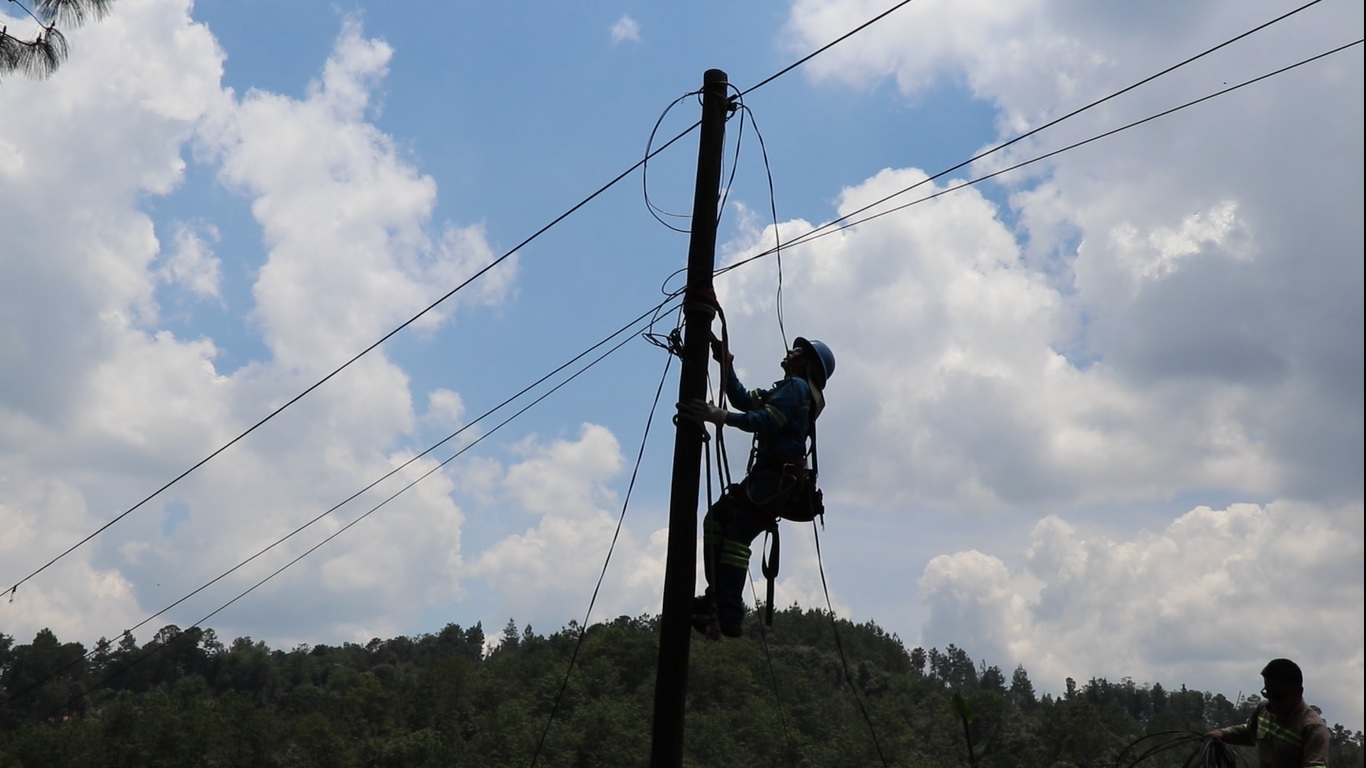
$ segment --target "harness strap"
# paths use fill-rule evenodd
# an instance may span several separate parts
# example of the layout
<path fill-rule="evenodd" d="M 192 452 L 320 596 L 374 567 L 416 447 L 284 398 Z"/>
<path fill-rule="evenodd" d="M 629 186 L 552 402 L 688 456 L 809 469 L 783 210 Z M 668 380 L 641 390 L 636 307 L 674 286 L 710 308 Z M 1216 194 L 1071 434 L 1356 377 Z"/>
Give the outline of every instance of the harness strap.
<path fill-rule="evenodd" d="M 767 549 L 762 560 L 762 572 L 767 581 L 766 594 L 766 603 L 764 621 L 766 626 L 772 626 L 774 610 L 775 581 L 779 571 L 780 544 L 779 537 L 779 526 L 775 524 L 766 534 Z M 771 541 L 767 540 L 771 535 Z"/>
<path fill-rule="evenodd" d="M 766 550 L 762 559 L 762 573 L 766 580 L 766 603 L 764 619 L 765 625 L 772 626 L 775 598 L 775 583 L 779 572 L 780 560 L 780 520 L 775 518 L 765 532 Z M 784 462 L 785 465 L 797 466 L 802 468 L 797 480 L 802 483 L 814 482 L 818 474 L 818 459 L 816 447 L 816 419 L 814 414 L 810 422 L 810 449 L 811 465 L 809 478 L 807 475 L 805 458 Z M 751 451 L 751 468 L 756 453 Z M 824 517 L 822 513 L 821 520 L 823 528 Z"/>
<path fill-rule="evenodd" d="M 817 444 L 816 435 L 816 420 L 814 417 L 810 423 L 810 446 L 811 468 L 809 481 L 813 484 L 817 481 L 819 476 Z M 823 511 L 820 516 L 822 529 L 824 524 Z"/>

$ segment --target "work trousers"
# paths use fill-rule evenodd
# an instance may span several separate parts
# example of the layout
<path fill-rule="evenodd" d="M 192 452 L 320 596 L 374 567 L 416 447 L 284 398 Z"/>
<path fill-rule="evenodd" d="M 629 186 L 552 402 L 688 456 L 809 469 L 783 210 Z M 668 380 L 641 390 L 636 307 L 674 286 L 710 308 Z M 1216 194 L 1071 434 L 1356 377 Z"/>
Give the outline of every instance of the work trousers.
<path fill-rule="evenodd" d="M 756 468 L 739 484 L 731 486 L 709 509 L 703 520 L 703 557 L 708 599 L 714 604 L 721 629 L 728 634 L 736 634 L 741 626 L 745 610 L 743 591 L 750 563 L 752 542 L 763 531 L 772 529 L 778 516 L 777 512 L 790 502 L 793 489 L 791 478 L 779 471 Z"/>

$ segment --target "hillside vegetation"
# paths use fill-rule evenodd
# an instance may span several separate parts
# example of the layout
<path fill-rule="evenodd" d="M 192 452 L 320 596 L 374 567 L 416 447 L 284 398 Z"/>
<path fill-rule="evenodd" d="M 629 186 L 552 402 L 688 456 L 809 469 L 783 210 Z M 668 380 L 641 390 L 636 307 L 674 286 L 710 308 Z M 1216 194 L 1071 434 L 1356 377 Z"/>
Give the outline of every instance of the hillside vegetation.
<path fill-rule="evenodd" d="M 210 629 L 165 627 L 143 645 L 126 633 L 116 644 L 102 639 L 91 652 L 44 629 L 26 646 L 0 633 L 0 766 L 7 768 L 185 768 L 206 766 L 381 768 L 624 767 L 648 765 L 658 647 L 657 619 L 623 617 L 582 630 L 574 624 L 545 637 L 509 621 L 491 652 L 482 627 L 447 626 L 437 633 L 352 644 L 275 650 L 244 637 L 224 646 Z M 693 636 L 686 725 L 686 765 L 709 768 L 897 766 L 901 768 L 1111 768 L 1124 747 L 1148 733 L 1204 730 L 1245 720 L 1257 700 L 1120 679 L 1068 680 L 1060 697 L 1038 696 L 1024 667 L 1005 672 L 956 648 L 910 649 L 875 625 L 833 621 L 829 613 L 792 608 L 776 613 L 773 628 L 762 628 L 751 614 L 744 639 L 709 642 Z M 1333 768 L 1363 767 L 1362 733 L 1335 726 Z M 1172 751 L 1140 763 L 1151 768 L 1175 768 L 1187 757 Z"/>

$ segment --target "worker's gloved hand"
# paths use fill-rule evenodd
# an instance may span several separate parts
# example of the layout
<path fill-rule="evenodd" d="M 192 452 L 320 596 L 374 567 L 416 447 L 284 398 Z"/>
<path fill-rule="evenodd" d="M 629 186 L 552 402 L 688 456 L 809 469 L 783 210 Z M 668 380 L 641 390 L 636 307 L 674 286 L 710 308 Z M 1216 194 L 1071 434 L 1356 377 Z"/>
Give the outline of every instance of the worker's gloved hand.
<path fill-rule="evenodd" d="M 710 343 L 713 358 L 716 362 L 724 364 L 733 363 L 734 355 L 727 353 L 721 340 L 713 336 Z"/>
<path fill-rule="evenodd" d="M 699 423 L 709 422 L 719 426 L 723 425 L 727 415 L 727 411 L 702 400 L 696 400 L 690 402 L 677 404 L 678 414 L 683 417 Z"/>

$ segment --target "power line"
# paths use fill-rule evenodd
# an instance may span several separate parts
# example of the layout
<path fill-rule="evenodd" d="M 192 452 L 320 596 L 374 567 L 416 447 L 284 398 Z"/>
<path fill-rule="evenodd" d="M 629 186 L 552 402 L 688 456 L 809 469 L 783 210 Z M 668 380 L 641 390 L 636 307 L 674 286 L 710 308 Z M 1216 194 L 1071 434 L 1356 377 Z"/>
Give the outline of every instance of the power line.
<path fill-rule="evenodd" d="M 654 218 L 666 227 L 674 231 L 687 234 L 688 230 L 674 225 L 663 219 L 661 215 L 682 219 L 687 218 L 687 214 L 673 213 L 660 208 L 653 203 L 650 198 L 648 183 L 648 162 L 641 163 L 643 196 L 647 209 Z M 647 139 L 645 162 L 654 154 L 651 150 L 655 136 L 664 120 L 672 109 L 689 96 L 700 94 L 701 90 L 694 90 L 681 95 L 669 104 L 660 114 Z M 691 131 L 701 125 L 700 119 L 687 130 Z"/>
<path fill-rule="evenodd" d="M 560 687 L 554 701 L 544 729 L 541 735 L 531 761 L 533 768 L 541 752 L 550 728 L 566 689 L 570 675 L 587 633 L 591 613 L 603 582 L 622 527 L 631 496 L 643 458 L 650 430 L 673 357 L 672 353 L 668 355 L 654 399 L 647 418 L 636 461 L 623 501 L 622 508 L 603 566 L 596 583 L 580 630 Z"/>
<path fill-rule="evenodd" d="M 1168 72 L 1228 44 L 1223 43 L 1166 70 L 1014 138 L 847 214 L 827 222 L 782 244 L 789 248 L 851 227 L 965 187 L 970 186 L 1101 139 L 1275 76 L 1362 43 L 1362 38 L 1295 63 L 1214 92 L 1205 96 L 1064 147 L 887 210 L 856 220 L 851 218 L 1002 149 Z M 718 270 L 718 275 L 750 262 L 778 252 L 776 248 L 764 251 Z M 1262 28 L 1291 14 L 1287 14 L 1257 28 Z M 1314 1 L 1290 13 L 1294 13 L 1322 0 Z M 1257 29 L 1239 36 L 1244 37 Z"/>
<path fill-rule="evenodd" d="M 777 257 L 778 284 L 775 301 L 778 325 L 786 347 L 786 335 L 783 321 L 782 302 L 782 273 L 781 250 L 784 245 L 790 246 L 848 227 L 838 227 L 826 232 L 821 232 L 842 221 L 972 163 L 1160 77 L 1317 4 L 1320 0 L 1311 1 L 1107 96 L 1070 112 L 942 171 L 898 192 L 823 225 L 786 243 L 782 243 L 778 229 L 771 171 L 762 137 L 755 122 L 754 128 L 763 152 L 770 193 L 770 205 L 773 215 L 776 241 L 774 248 L 718 271 L 717 275 L 753 259 L 773 254 Z M 905 0 L 744 91 L 737 92 L 737 100 L 783 75 L 909 3 Z M 743 112 L 749 112 L 753 123 L 753 113 L 741 101 L 738 108 Z"/>
<path fill-rule="evenodd" d="M 1183 104 L 1059 149 L 953 187 L 950 187 L 928 196 L 859 220 L 846 223 L 843 226 L 827 231 L 820 231 L 846 219 L 848 216 L 829 222 L 816 230 L 786 243 L 789 247 L 820 236 L 826 235 L 888 214 L 918 203 L 926 201 L 1157 119 L 1197 104 L 1256 83 L 1366 42 L 1366 39 L 1358 39 L 1305 59 L 1223 89 Z M 636 324 L 647 315 L 658 315 L 660 309 L 668 304 L 679 292 L 671 292 L 666 300 L 656 305 L 638 316 L 624 327 L 578 355 L 507 400 L 491 409 L 462 429 L 440 441 L 355 494 L 249 558 L 238 565 L 183 598 L 171 604 L 146 619 L 131 629 L 137 629 L 150 621 L 245 565 L 274 547 L 316 522 L 319 518 L 339 508 L 446 442 L 463 432 L 466 429 L 505 406 L 507 404 L 531 389 L 588 354 L 590 352 L 614 338 L 626 329 Z M 435 472 L 601 361 L 607 356 L 620 349 L 626 342 L 624 340 L 567 379 L 539 397 L 488 432 L 435 467 L 409 483 L 365 513 L 220 607 L 193 624 L 197 626 L 228 607 L 383 506 L 387 504 L 399 495 Z M 716 272 L 719 274 L 775 252 L 773 250 L 761 253 Z M 884 202 L 918 185 L 905 189 L 878 202 Z M 70 665 L 39 682 L 44 682 L 69 668 Z M 820 566 L 823 586 L 825 586 L 823 566 Z M 100 681 L 97 685 L 102 685 L 113 677 L 112 676 Z M 134 660 L 129 666 L 136 663 L 146 656 Z M 827 602 L 829 602 L 828 587 L 826 587 Z M 597 589 L 595 588 L 593 599 L 596 599 Z M 634 484 L 635 474 L 632 477 L 632 488 Z M 861 210 L 867 210 L 870 206 L 867 206 Z M 819 542 L 816 545 L 819 550 Z M 598 586 L 601 584 L 601 576 Z M 606 563 L 604 564 L 605 575 Z M 590 613 L 592 605 L 589 607 Z M 628 488 L 628 497 L 630 492 Z M 819 551 L 818 552 L 819 559 Z"/>
<path fill-rule="evenodd" d="M 848 215 L 822 225 L 822 226 L 788 242 L 789 247 L 872 219 L 1024 166 L 1133 127 L 1281 73 L 1360 43 L 1361 39 L 1182 105 L 1025 162 L 1003 169 L 978 179 L 946 189 L 922 199 L 831 229 L 838 222 L 847 221 L 850 217 L 1022 140 L 1086 110 L 1103 103 L 1320 2 L 1321 0 L 1314 0 L 1199 54 L 1088 105 L 1069 113 Z M 647 152 L 646 156 L 606 184 L 535 232 L 427 307 L 379 339 L 246 430 L 149 495 L 14 584 L 8 590 L 12 599 L 20 586 L 113 525 L 245 437 L 518 251 L 533 240 L 620 181 L 636 169 L 692 131 L 696 124 L 685 130 L 652 152 Z M 885 16 L 911 0 L 905 1 L 828 45 L 741 93 L 749 93 Z M 778 252 L 783 245 L 717 271 L 717 275 L 758 258 Z M 332 509 L 337 508 L 374 486 L 368 486 Z M 402 466 L 407 465 L 439 446 L 440 442 Z M 403 468 L 401 467 L 375 482 L 377 483 Z M 180 600 L 163 610 L 163 612 L 177 605 Z M 161 612 L 150 617 L 138 626 L 141 626 Z M 265 552 L 259 552 L 246 562 Z M 317 518 L 304 526 L 311 525 Z M 448 437 L 443 443 L 455 436 Z M 298 533 L 301 528 L 290 534 Z"/>
<path fill-rule="evenodd" d="M 200 625 L 219 613 L 349 529 L 417 484 L 445 466 L 555 392 L 623 347 L 632 338 L 628 337 L 558 384 L 523 407 L 472 442 L 401 488 L 393 494 L 345 526 L 330 535 L 216 609 L 195 622 L 194 626 Z"/>
<path fill-rule="evenodd" d="M 1310 0 L 1310 2 L 1257 26 L 1117 91 L 1045 123 L 1018 136 L 935 174 L 909 187 L 824 225 L 830 226 L 837 222 L 867 210 L 872 207 L 932 181 L 1008 147 L 1053 126 L 1159 78 L 1274 24 L 1278 23 L 1322 1 Z"/>
<path fill-rule="evenodd" d="M 888 765 L 875 729 L 863 700 L 859 695 L 848 667 L 846 654 L 840 637 L 836 618 L 830 596 L 820 551 L 819 534 L 817 523 L 811 522 L 814 537 L 817 562 L 823 589 L 826 598 L 837 648 L 839 652 L 843 671 L 851 692 L 867 724 L 877 752 L 884 766 Z"/>
<path fill-rule="evenodd" d="M 781 254 L 782 245 L 776 208 L 776 196 L 771 167 L 764 140 L 752 112 L 742 101 L 738 108 L 744 113 L 748 115 L 760 147 L 768 187 L 771 217 L 773 222 L 775 246 L 772 252 L 775 254 L 777 269 L 777 286 L 775 292 L 775 302 L 776 318 L 784 349 L 789 349 L 784 322 L 782 299 L 783 280 Z"/>
<path fill-rule="evenodd" d="M 248 595 L 303 559 L 342 534 L 422 481 L 464 454 L 539 403 L 623 347 L 632 340 L 633 336 L 628 336 L 546 392 L 542 394 L 479 437 L 430 469 L 408 483 L 358 517 L 337 530 L 217 608 L 191 624 L 192 627 L 203 625 L 210 619 Z M 117 670 L 102 678 L 86 691 L 67 699 L 60 705 L 46 714 L 42 719 L 46 719 L 65 709 L 92 690 L 97 689 L 166 647 L 170 643 L 156 646 L 145 651 Z M 303 527 L 289 534 L 247 560 L 159 612 L 134 627 L 136 629 L 162 613 L 219 580 L 295 534 Z M 10 697 L 15 698 L 36 689 L 92 655 L 93 651 L 80 659 L 70 663 L 24 690 Z M 640 316 L 623 328 L 574 358 L 578 360 L 637 323 L 646 315 L 656 311 L 658 306 Z M 503 406 L 499 405 L 484 415 L 486 416 Z M 438 444 L 444 443 L 456 435 L 451 435 Z M 306 527 L 322 517 L 320 516 L 304 526 Z M 392 476 L 393 471 L 384 477 Z"/>
<path fill-rule="evenodd" d="M 652 157 L 659 154 L 700 125 L 700 120 L 652 152 L 648 151 L 643 158 L 525 239 L 425 308 L 371 344 L 316 382 L 271 412 L 244 431 L 130 507 L 13 584 L 6 591 L 12 600 L 19 587 L 114 525 L 244 438 L 398 333 L 434 309 L 455 294 L 517 252 L 526 245 L 594 199 L 638 168 L 644 167 Z M 832 47 L 911 1 L 904 1 L 751 87 L 748 92 L 755 90 Z"/>
<path fill-rule="evenodd" d="M 503 262 L 539 236 L 578 210 L 647 162 L 652 157 L 663 151 L 693 130 L 695 125 L 680 133 L 539 229 L 512 248 L 422 310 L 371 344 L 316 382 L 271 412 L 244 431 L 115 517 L 15 583 L 6 590 L 12 600 L 19 587 L 120 521 L 290 407 L 367 354 L 434 309 L 459 291 Z"/>
<path fill-rule="evenodd" d="M 1362 43 L 1366 40 L 1359 39 L 1354 41 L 1183 104 L 1062 148 L 967 182 L 947 188 L 931 195 L 824 232 L 820 230 L 844 219 L 838 219 L 785 244 L 790 246 L 853 226 L 888 214 L 1045 159 L 1151 121 L 1296 68 Z M 838 621 L 832 604 L 820 549 L 819 532 L 814 522 L 812 526 L 819 572 L 837 648 L 839 652 L 845 679 L 867 725 L 876 750 L 883 764 L 887 762 L 871 718 L 850 674 L 846 655 L 839 632 Z M 719 274 L 764 256 L 777 253 L 779 249 L 774 248 L 718 271 Z M 907 188 L 874 204 L 883 202 L 911 188 Z M 865 206 L 861 211 L 873 206 Z"/>
<path fill-rule="evenodd" d="M 881 20 L 895 11 L 910 3 L 913 0 L 903 0 L 892 7 L 816 50 L 742 92 L 741 95 L 747 94 L 756 90 L 791 71 L 820 54 L 824 52 L 876 22 Z"/>
<path fill-rule="evenodd" d="M 881 212 L 876 215 L 868 217 L 864 220 L 858 221 L 858 223 L 862 223 L 864 221 L 872 219 L 876 219 L 878 217 L 886 215 L 894 210 L 898 210 L 903 208 L 907 208 L 907 206 L 913 205 L 917 202 L 922 202 L 926 200 L 932 200 L 932 198 L 937 197 L 942 194 L 946 194 L 950 191 L 954 191 L 960 189 L 965 186 L 970 186 L 970 184 L 981 182 L 987 179 L 992 178 L 997 175 L 1004 174 L 1004 172 L 1012 171 L 1012 169 L 1023 167 L 1023 165 L 1034 163 L 1038 161 L 1047 159 L 1066 150 L 1074 149 L 1091 142 L 1095 141 L 1102 138 L 1109 137 L 1109 135 L 1115 134 L 1132 127 L 1139 126 L 1139 124 L 1150 122 L 1150 120 L 1155 120 L 1170 113 L 1178 111 L 1187 107 L 1191 107 L 1191 105 L 1198 104 L 1203 101 L 1207 101 L 1214 97 L 1221 96 L 1224 94 L 1248 85 L 1253 85 L 1253 83 L 1260 81 L 1267 78 L 1273 77 L 1276 75 L 1283 74 L 1283 72 L 1292 70 L 1292 68 L 1299 67 L 1318 59 L 1322 59 L 1322 57 L 1328 56 L 1341 51 L 1355 45 L 1361 45 L 1364 40 L 1357 40 L 1349 44 L 1338 46 L 1334 49 L 1330 49 L 1330 50 L 1323 53 L 1318 53 L 1318 55 L 1312 56 L 1307 59 L 1298 62 L 1289 66 L 1282 67 L 1267 74 L 1261 75 L 1257 78 L 1249 79 L 1249 81 L 1245 81 L 1234 86 L 1228 87 L 1225 89 L 1218 90 L 1218 92 L 1210 94 L 1207 96 L 1196 99 L 1198 100 L 1191 101 L 1186 104 L 1180 105 L 1180 107 L 1171 108 L 1166 111 L 1156 113 L 1156 115 L 1149 116 L 1149 118 L 1146 118 L 1119 128 L 1115 128 L 1115 130 L 1107 131 L 1104 134 L 1096 135 L 1096 137 L 1092 137 L 1083 141 L 1074 143 L 1074 145 L 1067 146 L 1067 148 L 1059 149 L 1049 153 L 1043 154 L 1039 157 L 1035 157 L 1035 159 L 1028 160 L 1023 163 L 1017 164 L 1019 165 L 1014 165 L 1010 168 L 1005 168 L 1000 171 L 997 171 L 978 179 L 971 180 L 971 182 L 967 182 L 954 187 L 949 187 L 949 189 L 942 190 L 937 193 L 925 198 L 921 198 L 921 200 L 913 201 L 909 204 L 907 204 L 891 210 L 887 210 L 887 212 Z M 479 441 L 483 440 L 494 432 L 494 430 L 501 429 L 506 424 L 514 418 L 523 413 L 532 406 L 536 403 L 540 403 L 542 399 L 544 399 L 551 394 L 564 385 L 573 380 L 588 369 L 591 368 L 599 362 L 610 354 L 622 347 L 627 342 L 623 342 L 618 344 L 610 350 L 599 357 L 593 362 L 577 372 L 563 383 L 557 384 L 555 388 L 550 389 L 550 391 L 536 399 L 521 410 L 520 410 L 515 414 L 507 420 L 505 420 L 498 425 L 495 428 L 485 435 L 480 437 L 472 443 L 455 454 L 451 456 L 451 458 L 447 459 L 439 465 L 421 476 L 409 484 L 405 486 L 388 499 L 386 499 L 371 510 L 367 511 L 365 515 L 361 515 L 361 518 L 357 518 L 346 526 L 334 533 L 319 544 L 312 548 L 308 551 L 300 555 L 289 563 L 277 570 L 275 574 L 270 574 L 270 577 L 267 577 L 260 582 L 252 588 L 248 589 L 233 600 L 226 604 L 221 607 L 208 616 L 198 621 L 197 625 L 207 620 L 222 609 L 226 608 L 237 600 L 244 596 L 252 590 L 255 589 L 255 586 L 260 586 L 261 584 L 265 584 L 265 581 L 269 581 L 269 579 L 274 577 L 286 568 L 297 562 L 310 553 L 314 551 L 323 544 L 327 543 L 340 534 L 356 523 L 367 517 L 375 511 L 380 507 L 389 502 L 395 497 L 402 493 L 412 486 L 416 484 L 420 481 L 434 473 L 438 469 L 444 466 L 448 463 L 452 461 L 460 455 L 461 455 Z M 602 344 L 606 343 L 617 335 L 625 329 L 636 323 L 648 314 L 657 314 L 660 309 L 668 303 L 669 299 L 665 299 L 665 302 L 658 303 L 658 305 L 652 307 L 644 313 L 641 314 L 624 327 L 612 335 L 591 347 L 583 353 L 579 354 L 577 358 L 571 359 L 570 364 L 565 364 L 556 369 L 556 372 L 565 368 L 577 359 L 581 359 L 583 357 L 588 353 L 595 348 L 602 346 Z M 420 454 L 409 461 L 402 466 L 398 467 L 403 470 L 403 466 L 407 466 L 407 464 L 417 460 L 419 458 L 432 450 L 442 443 L 444 443 L 459 434 L 459 432 L 454 435 L 449 436 L 440 443 L 438 443 L 431 448 L 428 448 L 428 451 L 423 451 L 423 454 Z M 488 414 L 492 413 L 501 407 L 506 403 L 525 393 L 529 387 L 518 394 L 509 400 L 505 400 L 505 402 L 496 407 L 492 410 L 488 411 Z M 596 601 L 597 597 L 598 588 L 601 588 L 601 576 L 598 580 L 597 588 L 594 588 L 593 597 L 591 600 Z M 825 584 L 825 580 L 824 567 L 821 567 L 821 580 L 823 585 Z M 631 488 L 634 488 L 635 480 L 635 474 L 632 470 L 631 483 Z M 537 384 L 544 380 L 555 372 L 551 372 L 553 373 L 548 374 L 540 380 L 537 381 Z M 379 479 L 383 480 L 393 474 L 392 472 Z M 826 602 L 829 598 L 828 588 L 826 588 Z M 645 445 L 643 445 L 643 436 L 642 438 L 641 451 L 645 450 Z M 604 576 L 607 569 L 607 563 L 604 563 Z M 613 547 L 615 547 L 616 536 L 613 536 Z M 630 488 L 628 488 L 627 495 L 627 500 L 630 496 Z M 357 493 L 355 496 L 351 496 L 351 499 L 358 495 L 366 489 L 362 489 L 362 491 Z M 817 540 L 817 549 L 820 549 L 820 541 Z M 658 392 L 656 392 L 656 405 L 658 401 Z M 646 428 L 646 436 L 649 435 L 649 429 Z M 620 532 L 620 522 L 617 528 L 617 532 Z M 373 484 L 365 487 L 367 489 L 372 488 Z M 652 406 L 652 410 L 650 413 L 654 414 L 654 406 Z M 880 746 L 878 746 L 878 752 L 882 752 Z M 611 552 L 609 552 L 608 558 L 611 559 Z M 819 559 L 820 557 L 820 552 L 816 552 Z M 589 610 L 591 613 L 591 601 L 590 601 Z M 663 387 L 663 381 L 661 381 L 660 387 Z M 638 458 L 637 471 L 639 466 L 639 460 Z M 846 224 L 849 225 L 853 225 L 856 223 Z M 876 739 L 876 734 L 874 734 L 874 739 Z M 867 715 L 866 710 L 865 712 L 865 718 Z M 873 723 L 869 723 L 871 727 Z M 623 516 L 624 514 L 624 507 L 623 509 Z M 833 608 L 832 610 L 832 617 L 833 615 Z M 586 625 L 586 618 L 585 620 L 585 627 Z M 830 234 L 827 231 L 826 234 Z M 744 264 L 741 261 L 740 264 Z M 738 267 L 738 264 L 734 265 Z M 534 383 L 531 387 L 534 387 Z M 376 481 L 376 485 L 379 481 Z M 309 524 L 311 526 L 311 520 Z M 214 581 L 218 581 L 215 578 Z M 478 417 L 482 419 L 483 417 Z M 664 370 L 667 372 L 667 369 Z M 292 533 L 289 535 L 292 536 Z M 837 637 L 836 640 L 837 643 Z M 846 672 L 847 675 L 847 669 Z"/>
<path fill-rule="evenodd" d="M 138 623 L 123 630 L 124 634 L 133 632 L 232 574 L 352 501 L 492 415 L 525 394 L 638 324 L 647 316 L 656 315 L 677 296 L 669 296 L 659 304 L 642 313 L 615 331 L 488 410 L 462 427 L 391 470 L 341 501 L 192 591 L 148 616 Z M 12 697 L 21 695 L 39 687 L 92 655 L 93 651 L 55 671 Z M 597 363 L 599 358 L 531 403 L 534 405 Z M 444 465 L 493 433 L 508 422 L 504 421 L 488 433 L 482 436 L 440 465 Z M 624 345 L 624 341 L 606 354 L 610 354 Z M 512 419 L 524 412 L 530 405 L 515 414 Z M 411 484 L 398 492 L 405 491 Z"/>
<path fill-rule="evenodd" d="M 787 243 L 788 247 L 851 227 L 938 197 L 1024 167 L 1157 119 L 1247 86 L 1366 42 L 1365 37 L 1273 71 L 1130 123 L 1027 160 L 912 201 L 843 225 L 815 236 L 814 230 Z M 887 197 L 873 204 L 874 206 L 891 198 Z M 865 206 L 862 211 L 872 206 Z"/>

